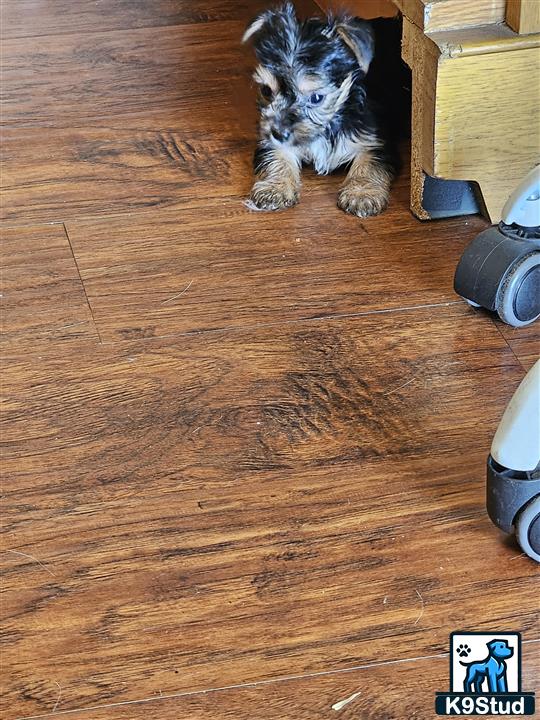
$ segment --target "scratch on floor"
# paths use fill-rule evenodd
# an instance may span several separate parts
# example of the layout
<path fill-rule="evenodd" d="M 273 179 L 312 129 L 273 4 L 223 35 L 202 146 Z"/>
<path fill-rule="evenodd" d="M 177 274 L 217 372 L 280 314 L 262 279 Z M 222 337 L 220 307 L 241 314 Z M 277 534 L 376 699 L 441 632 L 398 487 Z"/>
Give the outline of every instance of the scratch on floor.
<path fill-rule="evenodd" d="M 508 561 L 513 561 L 520 558 L 524 557 L 528 554 L 524 552 L 523 552 L 509 559 L 511 560 Z"/>
<path fill-rule="evenodd" d="M 49 331 L 51 333 L 78 326 L 89 323 L 86 320 L 85 321 L 81 321 L 73 323 L 67 324 L 63 326 L 56 328 L 53 329 Z"/>
<path fill-rule="evenodd" d="M 55 681 L 54 682 L 58 688 L 58 695 L 56 701 L 52 710 L 52 714 L 53 713 L 57 710 L 60 700 L 62 696 L 62 689 L 59 683 Z"/>
<path fill-rule="evenodd" d="M 358 691 L 346 698 L 333 704 L 331 707 L 334 711 L 339 711 L 343 709 L 347 705 L 361 695 L 361 691 Z"/>
<path fill-rule="evenodd" d="M 163 301 L 162 302 L 161 304 L 165 304 L 170 302 L 180 297 L 188 291 L 192 284 L 193 284 L 194 280 L 191 280 L 188 284 L 182 291 Z"/>
<path fill-rule="evenodd" d="M 417 378 L 415 377 L 414 377 L 409 380 L 403 384 L 387 392 L 383 393 L 383 396 L 391 395 L 392 394 L 412 383 Z"/>
<path fill-rule="evenodd" d="M 26 553 L 9 549 L 5 551 L 5 552 L 17 555 L 23 557 L 27 558 L 35 562 L 43 569 L 52 576 L 56 578 L 56 575 L 40 561 L 35 557 Z"/>
<path fill-rule="evenodd" d="M 414 623 L 414 625 L 417 625 L 424 613 L 425 605 L 423 597 L 420 592 L 416 588 L 415 591 L 421 602 L 421 608 L 420 613 Z"/>

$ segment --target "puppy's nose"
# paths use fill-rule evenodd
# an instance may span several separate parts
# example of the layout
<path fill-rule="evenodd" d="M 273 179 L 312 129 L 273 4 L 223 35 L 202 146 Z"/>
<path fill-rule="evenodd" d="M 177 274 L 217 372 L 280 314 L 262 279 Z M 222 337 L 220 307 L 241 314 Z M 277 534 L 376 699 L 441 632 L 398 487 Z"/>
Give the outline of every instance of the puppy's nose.
<path fill-rule="evenodd" d="M 290 131 L 288 130 L 280 130 L 276 128 L 272 128 L 271 133 L 274 138 L 275 139 L 279 142 L 282 142 L 286 140 L 290 137 Z"/>

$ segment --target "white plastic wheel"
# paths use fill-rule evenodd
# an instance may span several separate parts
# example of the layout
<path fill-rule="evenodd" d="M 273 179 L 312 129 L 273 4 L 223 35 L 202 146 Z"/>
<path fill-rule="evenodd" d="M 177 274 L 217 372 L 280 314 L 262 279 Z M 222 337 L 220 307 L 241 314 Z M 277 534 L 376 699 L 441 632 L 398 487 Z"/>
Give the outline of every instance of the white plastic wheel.
<path fill-rule="evenodd" d="M 540 562 L 540 494 L 528 503 L 518 516 L 516 523 L 516 536 L 519 543 L 524 552 L 535 561 Z"/>

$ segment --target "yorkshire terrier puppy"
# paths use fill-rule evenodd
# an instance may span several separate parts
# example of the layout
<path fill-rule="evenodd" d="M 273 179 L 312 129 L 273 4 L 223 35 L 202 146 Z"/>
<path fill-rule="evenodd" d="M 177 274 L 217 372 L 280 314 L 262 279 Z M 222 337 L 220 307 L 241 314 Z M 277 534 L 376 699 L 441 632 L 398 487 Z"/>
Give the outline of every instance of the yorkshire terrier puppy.
<path fill-rule="evenodd" d="M 368 93 L 366 77 L 374 54 L 374 36 L 370 22 L 347 16 L 329 17 L 326 21 L 318 18 L 300 21 L 291 2 L 279 8 L 263 12 L 247 27 L 242 42 L 251 40 L 259 63 L 253 76 L 259 87 L 260 137 L 254 159 L 255 171 L 258 177 L 252 189 L 249 205 L 260 210 L 280 210 L 298 203 L 302 164 L 312 164 L 318 174 L 326 174 L 341 166 L 350 165 L 347 177 L 338 197 L 338 206 L 346 212 L 362 217 L 379 214 L 386 208 L 393 171 Z"/>

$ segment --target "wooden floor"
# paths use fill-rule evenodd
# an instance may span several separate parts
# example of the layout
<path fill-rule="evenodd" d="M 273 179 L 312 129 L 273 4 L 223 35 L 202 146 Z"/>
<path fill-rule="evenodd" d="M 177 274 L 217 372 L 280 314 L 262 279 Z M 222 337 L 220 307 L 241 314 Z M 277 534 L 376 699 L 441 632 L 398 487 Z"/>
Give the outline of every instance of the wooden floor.
<path fill-rule="evenodd" d="M 448 634 L 456 629 L 521 631 L 524 636 L 524 689 L 537 689 L 540 671 L 538 568 L 488 522 L 484 504 L 485 457 L 502 411 L 540 347 L 538 329 L 512 331 L 459 301 L 452 292 L 453 271 L 463 247 L 486 223 L 476 216 L 422 224 L 408 212 L 408 177 L 398 179 L 386 214 L 360 222 L 334 207 L 340 177 L 317 178 L 307 171 L 301 205 L 282 214 L 252 214 L 241 204 L 250 187 L 255 114 L 249 78 L 250 53 L 238 44 L 245 24 L 265 2 L 214 0 L 3 0 L 3 361 L 3 576 L 2 717 L 6 720 L 71 712 L 76 720 L 213 720 L 432 719 L 435 691 L 448 688 Z M 359 692 L 341 711 L 331 706 Z"/>

